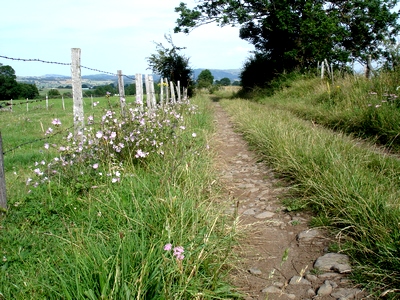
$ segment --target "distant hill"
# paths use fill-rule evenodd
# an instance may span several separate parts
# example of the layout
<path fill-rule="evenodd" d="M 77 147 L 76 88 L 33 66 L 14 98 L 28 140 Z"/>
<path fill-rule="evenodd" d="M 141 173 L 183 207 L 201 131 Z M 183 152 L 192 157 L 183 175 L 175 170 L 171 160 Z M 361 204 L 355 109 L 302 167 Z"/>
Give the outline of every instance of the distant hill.
<path fill-rule="evenodd" d="M 228 78 L 232 81 L 230 82 L 236 81 L 240 81 L 240 76 L 241 70 L 239 69 L 229 69 L 225 70 L 215 69 L 208 69 L 214 77 L 214 80 L 220 80 L 223 78 Z M 206 69 L 204 69 L 200 68 L 198 69 L 194 69 L 194 73 L 195 81 L 201 72 L 202 71 Z"/>
<path fill-rule="evenodd" d="M 17 81 L 26 83 L 35 84 L 39 89 L 44 88 L 56 88 L 59 86 L 71 85 L 71 77 L 69 76 L 54 74 L 47 74 L 42 76 L 17 76 Z M 86 75 L 82 76 L 82 83 L 87 84 L 90 86 L 102 85 L 111 84 L 109 83 L 117 84 L 118 80 L 116 76 L 108 74 L 94 74 L 92 75 Z M 232 82 L 240 79 L 239 75 L 242 70 L 238 69 L 223 70 L 217 69 L 209 69 L 213 76 L 215 80 L 220 80 L 223 78 L 229 78 Z M 124 83 L 127 84 L 133 83 L 135 75 L 126 75 L 124 78 Z M 206 70 L 203 68 L 193 69 L 195 81 L 202 70 Z M 153 75 L 155 81 L 158 81 L 160 77 L 156 75 Z"/>

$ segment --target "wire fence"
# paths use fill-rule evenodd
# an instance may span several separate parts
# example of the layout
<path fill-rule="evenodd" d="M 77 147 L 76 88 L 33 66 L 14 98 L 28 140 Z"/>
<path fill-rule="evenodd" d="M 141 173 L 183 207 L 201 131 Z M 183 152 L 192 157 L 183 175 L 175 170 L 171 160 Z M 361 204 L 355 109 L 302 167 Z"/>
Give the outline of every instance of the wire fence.
<path fill-rule="evenodd" d="M 40 59 L 33 59 L 17 58 L 9 57 L 1 55 L 0 54 L 0 58 L 17 61 L 34 62 L 38 62 L 50 64 L 64 65 L 69 66 L 72 64 L 70 63 L 63 63 L 59 62 L 47 61 Z M 81 65 L 80 67 L 84 69 L 90 70 L 95 72 L 99 72 L 100 73 L 114 76 L 118 76 L 118 74 L 110 72 L 104 71 L 94 68 L 92 68 L 84 66 Z M 123 74 L 122 73 L 123 76 L 132 80 L 135 80 L 135 78 L 133 78 L 127 75 Z"/>

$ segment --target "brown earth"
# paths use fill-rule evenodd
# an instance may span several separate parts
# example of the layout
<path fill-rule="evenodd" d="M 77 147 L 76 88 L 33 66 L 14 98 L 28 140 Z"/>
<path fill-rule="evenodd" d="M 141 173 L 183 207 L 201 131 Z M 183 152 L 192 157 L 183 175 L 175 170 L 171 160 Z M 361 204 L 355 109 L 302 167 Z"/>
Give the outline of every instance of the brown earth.
<path fill-rule="evenodd" d="M 218 157 L 217 162 L 224 189 L 224 197 L 228 202 L 226 213 L 237 218 L 242 235 L 239 245 L 234 250 L 241 261 L 231 273 L 232 281 L 239 292 L 245 295 L 244 299 L 361 299 L 366 296 L 359 288 L 355 287 L 348 278 L 348 269 L 342 272 L 331 270 L 322 271 L 314 267 L 315 260 L 327 253 L 329 244 L 335 239 L 321 229 L 310 229 L 308 225 L 312 215 L 307 212 L 290 212 L 282 205 L 282 199 L 289 194 L 290 186 L 283 180 L 278 178 L 270 168 L 260 161 L 256 154 L 249 149 L 241 134 L 235 131 L 232 123 L 218 102 L 214 102 L 215 113 L 216 135 L 214 148 Z M 328 289 L 327 293 L 324 288 Z"/>

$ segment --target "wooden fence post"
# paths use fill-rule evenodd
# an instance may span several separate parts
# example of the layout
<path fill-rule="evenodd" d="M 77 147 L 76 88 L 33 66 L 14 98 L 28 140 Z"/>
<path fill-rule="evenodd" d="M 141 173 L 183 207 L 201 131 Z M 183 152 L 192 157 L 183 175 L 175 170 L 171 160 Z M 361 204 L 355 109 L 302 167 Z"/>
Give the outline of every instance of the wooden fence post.
<path fill-rule="evenodd" d="M 321 79 L 325 78 L 324 77 L 324 64 L 322 61 L 321 66 Z"/>
<path fill-rule="evenodd" d="M 164 88 L 163 83 L 163 79 L 161 76 L 160 81 L 160 104 L 162 107 L 164 100 L 163 101 L 164 96 Z"/>
<path fill-rule="evenodd" d="M 168 104 L 170 102 L 169 93 L 169 89 L 168 80 L 169 79 L 165 78 L 165 84 L 166 82 L 165 86 L 166 92 L 165 90 L 166 98 L 166 102 L 164 103 Z"/>
<path fill-rule="evenodd" d="M 46 110 L 48 110 L 48 95 L 46 95 Z"/>
<path fill-rule="evenodd" d="M 177 81 L 177 88 L 176 86 L 177 90 L 178 98 L 178 102 L 181 102 L 181 94 L 180 85 L 180 81 Z"/>
<path fill-rule="evenodd" d="M 124 84 L 124 80 L 122 74 L 122 70 L 118 70 L 117 72 L 118 76 L 118 88 L 120 100 L 121 112 L 121 114 L 124 118 L 125 114 L 125 106 L 126 102 L 125 99 Z"/>
<path fill-rule="evenodd" d="M 80 135 L 82 136 L 84 125 L 84 118 L 83 101 L 82 92 L 81 69 L 81 48 L 71 48 L 71 57 L 72 61 L 71 66 L 72 88 L 73 100 L 73 105 L 74 127 L 74 135 L 76 139 Z"/>
<path fill-rule="evenodd" d="M 156 106 L 156 100 L 154 84 L 153 76 L 151 75 L 148 76 L 149 84 L 150 100 L 151 108 L 155 108 Z"/>
<path fill-rule="evenodd" d="M 62 107 L 64 111 L 65 109 L 65 107 L 64 96 L 62 96 Z"/>
<path fill-rule="evenodd" d="M 3 150 L 2 146 L 2 142 L 1 131 L 0 134 L 0 216 L 2 212 L 1 209 L 7 210 L 7 206 L 6 189 L 5 176 L 4 169 Z"/>
<path fill-rule="evenodd" d="M 367 59 L 367 64 L 365 74 L 366 78 L 369 79 L 371 78 L 371 72 L 373 71 L 372 62 L 372 57 L 370 54 Z"/>
<path fill-rule="evenodd" d="M 171 81 L 170 80 L 170 84 L 171 98 L 171 103 L 175 104 L 176 102 L 175 91 L 174 87 L 174 83 Z"/>
<path fill-rule="evenodd" d="M 140 105 L 140 109 L 143 110 L 143 87 L 142 78 L 142 74 L 135 74 L 135 79 L 136 97 L 136 103 Z"/>

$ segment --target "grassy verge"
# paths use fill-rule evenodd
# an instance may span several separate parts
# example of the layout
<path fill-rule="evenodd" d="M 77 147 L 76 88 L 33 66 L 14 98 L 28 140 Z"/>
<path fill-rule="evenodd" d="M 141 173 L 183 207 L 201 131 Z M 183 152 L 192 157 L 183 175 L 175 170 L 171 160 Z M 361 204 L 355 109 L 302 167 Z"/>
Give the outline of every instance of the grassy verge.
<path fill-rule="evenodd" d="M 398 121 L 400 117 L 400 105 L 398 93 L 399 72 L 382 73 L 370 80 L 360 76 L 336 76 L 334 84 L 329 80 L 322 80 L 316 77 L 299 76 L 291 76 L 281 83 L 281 88 L 276 90 L 272 96 L 266 97 L 261 95 L 255 98 L 260 102 L 270 106 L 290 111 L 300 117 L 339 131 L 359 137 L 366 138 L 395 151 L 400 150 L 400 140 L 399 136 L 400 126 Z"/>
<path fill-rule="evenodd" d="M 75 150 L 58 156 L 70 166 L 48 164 L 49 160 L 65 140 L 53 141 L 58 144 L 49 153 L 43 150 L 43 141 L 30 146 L 36 154 L 14 152 L 6 155 L 7 182 L 9 194 L 9 211 L 0 221 L 0 299 L 209 299 L 236 298 L 235 293 L 225 281 L 226 266 L 234 233 L 221 217 L 213 202 L 215 195 L 210 188 L 215 177 L 209 153 L 206 146 L 212 130 L 212 117 L 208 100 L 200 97 L 192 100 L 199 107 L 194 112 L 192 106 L 183 106 L 181 110 L 166 110 L 140 117 L 147 117 L 149 122 L 136 119 L 129 125 L 116 119 L 117 114 L 106 113 L 101 126 L 103 136 L 109 136 L 107 144 L 101 138 L 94 148 L 90 147 L 96 140 L 82 146 L 84 155 L 80 156 Z M 48 113 L 44 111 L 36 116 L 28 115 L 33 124 L 43 123 L 57 116 L 67 128 L 69 116 L 64 120 L 59 110 Z M 25 182 L 29 171 L 29 163 L 42 180 L 32 185 L 38 179 L 32 176 L 32 182 Z M 12 145 L 12 135 L 5 135 L 4 140 Z M 22 113 L 21 117 L 13 116 L 21 122 L 26 122 Z M 105 127 L 106 120 L 110 129 L 110 136 Z M 124 141 L 126 146 L 115 147 Z M 133 144 L 128 144 L 128 140 L 134 140 Z M 89 129 L 86 137 L 91 137 Z M 46 174 L 51 179 L 43 179 Z M 148 126 L 150 120 L 154 126 Z M 33 166 L 37 160 L 39 166 Z M 48 170 L 42 172 L 45 165 Z M 156 134 L 162 137 L 155 139 Z"/>
<path fill-rule="evenodd" d="M 294 198 L 285 204 L 291 209 L 310 207 L 317 213 L 312 225 L 319 226 L 330 226 L 341 238 L 336 246 L 337 250 L 350 254 L 358 266 L 354 274 L 358 281 L 372 289 L 389 290 L 400 286 L 400 210 L 398 205 L 400 177 L 400 162 L 396 159 L 378 154 L 356 143 L 347 136 L 330 131 L 298 118 L 286 109 L 281 109 L 282 105 L 264 105 L 242 100 L 225 100 L 221 103 L 233 117 L 238 127 L 245 135 L 251 145 L 264 156 L 265 160 L 280 174 L 293 182 Z"/>

